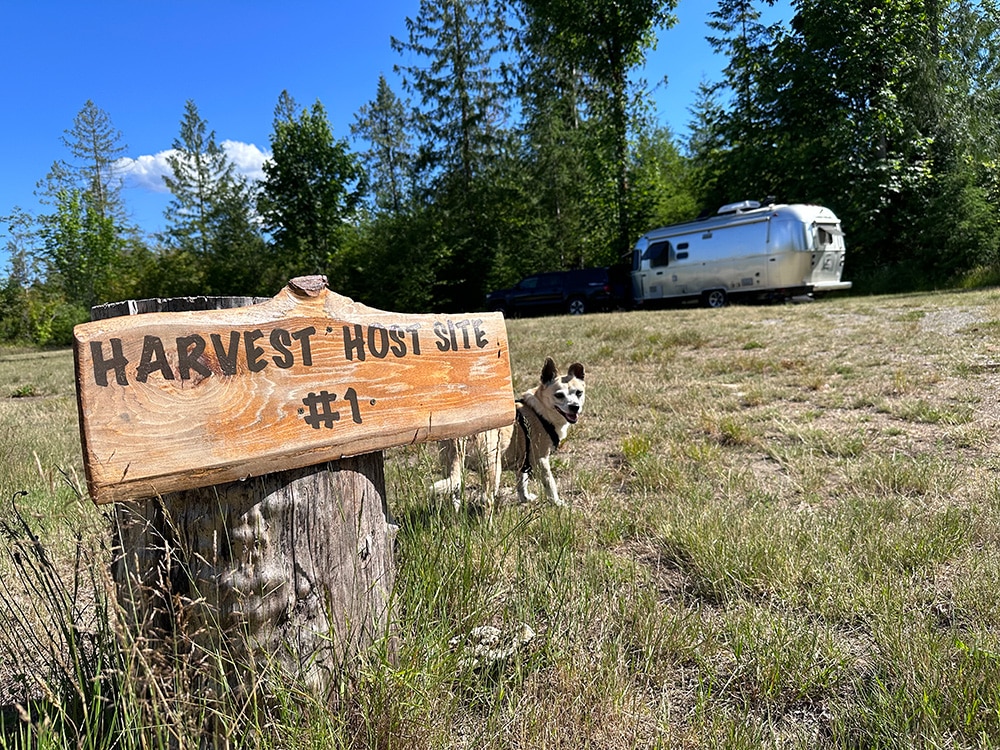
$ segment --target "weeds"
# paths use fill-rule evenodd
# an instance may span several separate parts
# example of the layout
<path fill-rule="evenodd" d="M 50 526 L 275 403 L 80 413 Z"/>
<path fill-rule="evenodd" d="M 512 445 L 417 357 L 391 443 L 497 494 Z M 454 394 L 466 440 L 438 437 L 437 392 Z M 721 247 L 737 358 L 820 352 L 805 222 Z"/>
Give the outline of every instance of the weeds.
<path fill-rule="evenodd" d="M 588 407 L 557 456 L 556 475 L 570 509 L 516 505 L 510 481 L 491 523 L 471 493 L 459 513 L 426 492 L 438 469 L 433 445 L 390 450 L 386 462 L 389 503 L 397 523 L 398 653 L 393 661 L 382 644 L 363 656 L 331 705 L 321 702 L 263 662 L 251 682 L 275 687 L 262 702 L 205 676 L 233 669 L 232 654 L 184 651 L 168 671 L 126 634 L 107 579 L 106 522 L 79 498 L 79 451 L 69 358 L 62 352 L 17 352 L 13 363 L 0 356 L 3 392 L 32 388 L 35 398 L 0 398 L 0 491 L 19 502 L 0 509 L 0 714 L 2 743 L 12 747 L 189 747 L 198 743 L 206 725 L 233 746 L 365 748 L 648 747 L 811 748 L 997 747 L 1000 734 L 1000 604 L 1000 492 L 996 478 L 997 301 L 991 291 L 846 299 L 800 306 L 651 311 L 508 322 L 515 390 L 534 386 L 543 356 L 587 365 Z M 514 647 L 475 652 L 487 633 Z"/>

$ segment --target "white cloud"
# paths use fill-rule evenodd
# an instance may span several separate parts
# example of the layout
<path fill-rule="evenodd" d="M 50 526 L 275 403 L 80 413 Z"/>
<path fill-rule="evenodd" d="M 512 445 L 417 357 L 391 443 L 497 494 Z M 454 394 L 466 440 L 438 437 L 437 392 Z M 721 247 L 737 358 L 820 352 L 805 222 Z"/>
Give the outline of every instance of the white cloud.
<path fill-rule="evenodd" d="M 235 164 L 237 171 L 252 180 L 259 180 L 264 178 L 262 165 L 271 156 L 263 152 L 254 144 L 249 144 L 225 139 L 221 144 L 231 162 Z"/>
<path fill-rule="evenodd" d="M 172 148 L 152 155 L 142 155 L 136 158 L 123 158 L 118 161 L 119 172 L 124 178 L 126 185 L 158 193 L 168 192 L 162 176 L 172 174 L 167 159 L 175 153 Z M 263 152 L 255 145 L 230 140 L 226 140 L 220 144 L 229 159 L 235 166 L 237 171 L 252 180 L 258 180 L 264 177 L 262 166 L 269 155 Z"/>
<path fill-rule="evenodd" d="M 120 173 L 124 178 L 125 184 L 130 187 L 136 187 L 155 192 L 165 193 L 169 191 L 163 181 L 162 176 L 172 174 L 166 159 L 173 154 L 174 150 L 166 150 L 153 155 L 142 155 L 135 159 L 129 158 L 119 159 L 117 165 Z"/>

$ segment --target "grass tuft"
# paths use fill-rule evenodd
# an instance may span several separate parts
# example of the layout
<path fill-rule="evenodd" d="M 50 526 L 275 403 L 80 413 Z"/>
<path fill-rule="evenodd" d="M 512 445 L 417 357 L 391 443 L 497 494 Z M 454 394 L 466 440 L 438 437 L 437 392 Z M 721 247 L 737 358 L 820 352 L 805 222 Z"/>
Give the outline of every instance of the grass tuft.
<path fill-rule="evenodd" d="M 661 310 L 508 321 L 515 390 L 534 387 L 544 356 L 587 365 L 588 406 L 553 460 L 566 508 L 517 504 L 509 477 L 492 519 L 478 503 L 473 479 L 461 511 L 427 492 L 438 471 L 434 446 L 408 446 L 387 452 L 388 503 L 397 524 L 397 647 L 382 642 L 361 657 L 331 703 L 318 700 L 265 661 L 246 676 L 266 697 L 228 688 L 219 676 L 237 668 L 229 654 L 189 650 L 157 659 L 124 631 L 107 571 L 107 520 L 83 498 L 71 355 L 66 351 L 0 350 L 0 682 L 0 747 L 172 748 L 201 746 L 206 731 L 232 746 L 270 748 L 715 748 L 996 748 L 1000 734 L 1000 552 L 1000 462 L 996 460 L 998 314 L 995 291 L 836 299 L 804 305 Z"/>

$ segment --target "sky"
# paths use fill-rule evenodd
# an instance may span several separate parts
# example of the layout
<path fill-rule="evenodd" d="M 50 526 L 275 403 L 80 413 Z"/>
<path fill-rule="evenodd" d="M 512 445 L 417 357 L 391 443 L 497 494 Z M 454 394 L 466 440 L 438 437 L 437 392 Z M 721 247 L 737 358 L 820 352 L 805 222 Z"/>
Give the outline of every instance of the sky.
<path fill-rule="evenodd" d="M 350 127 L 359 108 L 374 99 L 379 75 L 384 74 L 398 96 L 406 96 L 393 67 L 411 62 L 390 48 L 391 36 L 406 40 L 406 18 L 417 16 L 421 0 L 240 0 L 2 0 L 3 19 L 0 31 L 0 216 L 8 215 L 17 207 L 36 214 L 41 208 L 34 192 L 54 161 L 71 157 L 61 140 L 88 99 L 108 114 L 125 147 L 127 172 L 122 195 L 133 222 L 150 234 L 165 227 L 163 212 L 170 198 L 162 183 L 165 155 L 178 135 L 187 99 L 193 100 L 216 139 L 245 174 L 258 177 L 268 151 L 274 111 L 280 93 L 287 89 L 301 108 L 322 101 L 336 138 L 351 138 Z M 657 49 L 649 53 L 643 77 L 652 85 L 657 118 L 679 136 L 685 136 L 699 82 L 718 80 L 726 60 L 714 55 L 706 39 L 708 14 L 718 6 L 716 0 L 678 0 L 676 25 L 659 33 Z M 7 272 L 6 225 L 0 226 L 0 277 Z M 764 20 L 779 20 L 788 2 L 780 2 Z"/>

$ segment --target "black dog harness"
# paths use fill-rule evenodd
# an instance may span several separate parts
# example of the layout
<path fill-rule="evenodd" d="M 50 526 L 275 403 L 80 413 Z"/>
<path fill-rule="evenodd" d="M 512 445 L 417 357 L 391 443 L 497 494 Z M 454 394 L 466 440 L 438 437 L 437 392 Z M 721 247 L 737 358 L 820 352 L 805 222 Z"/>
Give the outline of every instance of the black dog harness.
<path fill-rule="evenodd" d="M 521 473 L 530 475 L 532 471 L 530 459 L 531 449 L 531 442 L 530 433 L 524 415 L 519 407 L 516 411 L 516 419 L 522 430 L 524 436 L 525 446 L 525 451 L 524 460 L 521 467 Z M 516 399 L 515 402 L 520 408 L 522 406 L 531 410 L 539 420 L 552 441 L 553 449 L 558 449 L 560 443 L 560 439 L 557 431 L 553 424 L 543 417 L 529 404 L 522 399 Z"/>

